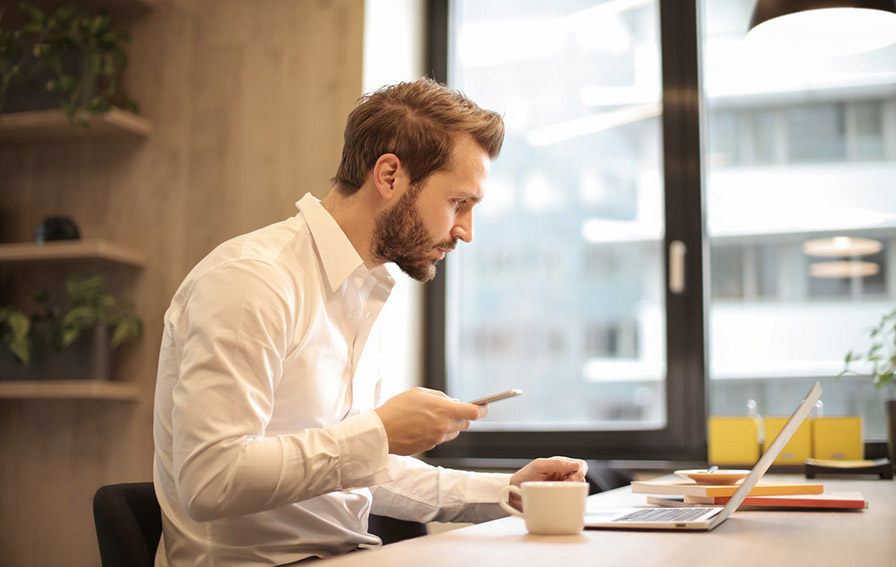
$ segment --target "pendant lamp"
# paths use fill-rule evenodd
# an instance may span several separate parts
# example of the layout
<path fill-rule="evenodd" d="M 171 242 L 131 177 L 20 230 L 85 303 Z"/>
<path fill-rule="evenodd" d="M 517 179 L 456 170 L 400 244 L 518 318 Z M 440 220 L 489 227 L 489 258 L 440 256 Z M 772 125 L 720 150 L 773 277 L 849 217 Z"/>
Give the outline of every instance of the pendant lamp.
<path fill-rule="evenodd" d="M 896 43 L 896 0 L 757 0 L 752 15 L 747 35 L 748 41 L 778 46 L 786 45 L 799 50 L 830 56 L 843 56 L 875 50 Z"/>

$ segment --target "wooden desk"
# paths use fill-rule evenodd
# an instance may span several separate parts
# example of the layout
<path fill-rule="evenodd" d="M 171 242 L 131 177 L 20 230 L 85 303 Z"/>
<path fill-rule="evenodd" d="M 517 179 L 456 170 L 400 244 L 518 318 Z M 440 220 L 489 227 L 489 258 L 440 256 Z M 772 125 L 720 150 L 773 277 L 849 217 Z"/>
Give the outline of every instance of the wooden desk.
<path fill-rule="evenodd" d="M 755 565 L 760 567 L 791 566 L 824 567 L 893 567 L 896 563 L 896 480 L 847 480 L 820 478 L 828 491 L 861 491 L 870 504 L 864 511 L 738 511 L 712 532 L 685 532 L 588 530 L 577 536 L 530 536 L 521 519 L 511 517 L 393 544 L 374 551 L 361 551 L 313 564 L 329 567 L 373 566 L 412 567 L 548 566 L 553 567 L 638 566 L 674 567 L 678 565 L 710 566 Z M 645 504 L 645 495 L 632 494 L 627 487 L 591 496 L 588 508 L 603 508 Z M 775 480 L 806 479 L 796 476 L 775 476 Z"/>

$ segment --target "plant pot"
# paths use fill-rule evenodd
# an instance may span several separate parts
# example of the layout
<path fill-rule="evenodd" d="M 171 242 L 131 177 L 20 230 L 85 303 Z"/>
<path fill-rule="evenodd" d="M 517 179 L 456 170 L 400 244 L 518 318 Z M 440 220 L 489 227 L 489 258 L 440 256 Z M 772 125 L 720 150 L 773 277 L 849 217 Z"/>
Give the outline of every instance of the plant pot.
<path fill-rule="evenodd" d="M 97 326 L 91 331 L 83 334 L 72 344 L 61 352 L 56 352 L 51 349 L 45 339 L 47 326 L 37 324 L 32 331 L 31 363 L 27 366 L 21 365 L 4 347 L 0 362 L 0 380 L 110 380 L 111 351 L 107 327 Z"/>
<path fill-rule="evenodd" d="M 37 71 L 14 82 L 9 86 L 2 109 L 3 113 L 56 109 L 60 108 L 64 96 L 46 89 L 47 83 L 55 78 L 53 73 L 45 66 L 38 63 L 37 59 L 32 55 L 27 55 L 23 67 L 37 69 Z M 79 104 L 85 105 L 97 93 L 97 74 L 88 68 L 83 61 L 80 53 L 71 52 L 63 55 L 63 69 L 65 73 L 77 77 L 80 84 L 78 99 Z"/>

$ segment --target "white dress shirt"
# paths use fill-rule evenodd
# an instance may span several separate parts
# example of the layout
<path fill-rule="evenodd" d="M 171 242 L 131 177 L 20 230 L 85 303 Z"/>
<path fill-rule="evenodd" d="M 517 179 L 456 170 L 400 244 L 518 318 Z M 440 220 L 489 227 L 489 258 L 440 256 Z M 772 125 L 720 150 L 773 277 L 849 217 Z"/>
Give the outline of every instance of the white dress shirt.
<path fill-rule="evenodd" d="M 388 455 L 385 429 L 373 409 L 379 402 L 380 379 L 377 340 L 365 349 L 379 313 L 394 283 L 384 266 L 369 271 L 345 234 L 316 198 L 307 193 L 297 204 L 300 211 L 296 216 L 221 244 L 192 270 L 177 291 L 165 316 L 155 398 L 154 437 L 154 480 L 163 515 L 163 535 L 156 558 L 156 567 L 281 565 L 312 556 L 323 557 L 380 544 L 379 539 L 366 531 L 370 511 L 407 520 L 481 521 L 505 515 L 496 504 L 499 490 L 508 483 L 508 475 L 470 473 L 433 467 L 411 458 Z"/>

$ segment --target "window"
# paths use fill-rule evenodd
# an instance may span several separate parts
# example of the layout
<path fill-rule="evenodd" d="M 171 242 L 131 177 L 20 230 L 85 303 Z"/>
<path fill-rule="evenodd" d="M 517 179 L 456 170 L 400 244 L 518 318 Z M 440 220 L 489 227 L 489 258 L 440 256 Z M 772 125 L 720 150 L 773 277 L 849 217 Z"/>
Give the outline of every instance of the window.
<path fill-rule="evenodd" d="M 493 164 L 485 201 L 476 210 L 476 241 L 453 252 L 428 290 L 428 381 L 456 398 L 469 399 L 508 388 L 524 388 L 525 396 L 491 406 L 490 416 L 454 442 L 436 448 L 433 456 L 528 457 L 564 451 L 585 457 L 698 458 L 705 454 L 705 413 L 744 413 L 748 399 L 775 413 L 776 393 L 821 377 L 831 382 L 845 351 L 862 339 L 862 329 L 896 297 L 892 258 L 896 245 L 896 196 L 884 180 L 896 173 L 896 57 L 819 90 L 814 82 L 791 84 L 782 94 L 757 78 L 741 42 L 753 2 L 745 0 L 707 0 L 702 7 L 705 29 L 698 30 L 697 6 L 653 0 L 565 0 L 553 2 L 457 0 L 433 3 L 435 32 L 448 30 L 435 76 L 505 116 L 507 135 L 501 157 Z M 813 277 L 819 259 L 802 253 L 805 241 L 839 235 L 860 236 L 882 242 L 882 248 L 865 259 L 879 268 L 871 277 Z M 836 386 L 851 393 L 841 408 L 866 415 L 870 437 L 884 433 L 872 411 L 856 402 L 869 387 L 854 380 Z M 684 245 L 684 290 L 669 290 L 667 273 L 678 267 L 668 253 L 675 243 Z M 839 313 L 829 324 L 849 324 L 850 337 L 822 336 L 831 310 Z M 704 43 L 703 69 L 698 69 L 697 35 Z M 865 223 L 848 218 L 848 210 L 873 220 Z M 698 91 L 707 104 L 701 117 Z M 789 408 L 795 396 L 779 396 Z"/>

